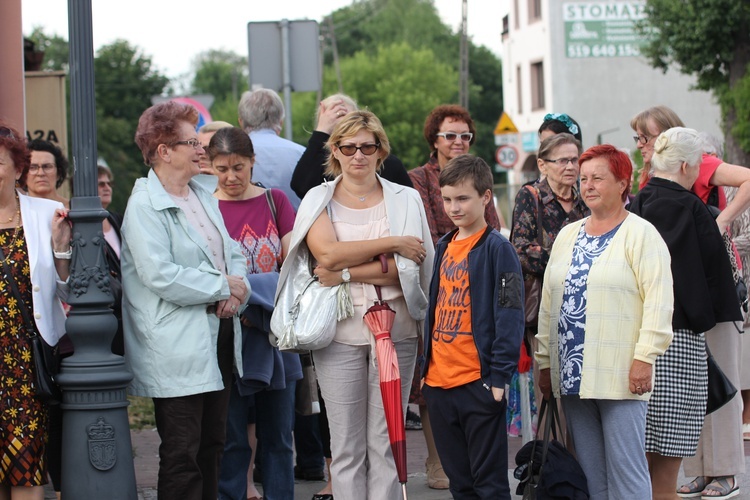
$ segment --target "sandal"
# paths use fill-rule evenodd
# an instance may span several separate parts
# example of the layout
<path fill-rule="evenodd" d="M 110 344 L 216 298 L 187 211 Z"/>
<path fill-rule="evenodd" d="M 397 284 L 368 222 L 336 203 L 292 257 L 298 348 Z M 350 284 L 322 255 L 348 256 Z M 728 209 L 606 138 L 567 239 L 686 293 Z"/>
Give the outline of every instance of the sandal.
<path fill-rule="evenodd" d="M 676 494 L 682 498 L 700 498 L 704 490 L 709 483 L 711 479 L 710 477 L 700 476 L 697 477 L 689 483 L 681 486 L 677 489 Z"/>
<path fill-rule="evenodd" d="M 702 500 L 721 499 L 728 499 L 736 496 L 740 494 L 739 486 L 734 476 L 726 476 L 724 477 L 716 477 L 706 486 L 701 497 Z M 707 495 L 706 492 L 713 492 L 718 493 L 713 495 Z M 730 487 L 730 478 L 732 482 Z"/>
<path fill-rule="evenodd" d="M 750 423 L 743 423 L 742 427 L 743 435 L 743 440 L 746 441 L 750 441 Z"/>

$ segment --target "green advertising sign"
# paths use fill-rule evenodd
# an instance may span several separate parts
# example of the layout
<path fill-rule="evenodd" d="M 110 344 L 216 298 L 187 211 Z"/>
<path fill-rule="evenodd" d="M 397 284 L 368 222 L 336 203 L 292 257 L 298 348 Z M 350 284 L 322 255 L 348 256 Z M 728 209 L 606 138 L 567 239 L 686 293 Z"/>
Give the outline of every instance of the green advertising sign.
<path fill-rule="evenodd" d="M 563 3 L 563 16 L 565 36 L 566 54 L 568 58 L 631 57 L 640 55 L 640 49 L 643 39 L 636 33 L 634 25 L 636 21 L 644 18 L 645 1 L 594 1 L 588 2 Z"/>

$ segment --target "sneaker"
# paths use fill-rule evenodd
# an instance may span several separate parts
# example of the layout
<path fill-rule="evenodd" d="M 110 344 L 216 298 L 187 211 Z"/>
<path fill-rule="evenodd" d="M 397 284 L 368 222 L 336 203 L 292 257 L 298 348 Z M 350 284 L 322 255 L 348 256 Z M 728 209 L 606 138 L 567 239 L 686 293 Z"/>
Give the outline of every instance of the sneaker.
<path fill-rule="evenodd" d="M 407 412 L 406 416 L 405 427 L 406 430 L 421 430 L 422 428 L 421 417 L 411 410 L 412 409 L 407 408 Z"/>

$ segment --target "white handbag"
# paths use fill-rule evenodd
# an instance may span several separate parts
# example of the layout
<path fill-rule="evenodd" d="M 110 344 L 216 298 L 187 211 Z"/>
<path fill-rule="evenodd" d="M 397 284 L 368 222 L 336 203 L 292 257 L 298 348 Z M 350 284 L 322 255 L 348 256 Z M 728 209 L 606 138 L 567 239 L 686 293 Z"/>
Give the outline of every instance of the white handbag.
<path fill-rule="evenodd" d="M 271 319 L 271 330 L 277 341 L 278 349 L 283 350 L 301 351 L 321 349 L 329 345 L 335 336 L 337 321 L 353 316 L 353 309 L 348 282 L 332 287 L 321 286 L 316 276 L 312 274 L 312 257 L 306 244 L 302 243 L 293 261 L 288 263 L 291 267 L 286 281 L 282 283 Z"/>

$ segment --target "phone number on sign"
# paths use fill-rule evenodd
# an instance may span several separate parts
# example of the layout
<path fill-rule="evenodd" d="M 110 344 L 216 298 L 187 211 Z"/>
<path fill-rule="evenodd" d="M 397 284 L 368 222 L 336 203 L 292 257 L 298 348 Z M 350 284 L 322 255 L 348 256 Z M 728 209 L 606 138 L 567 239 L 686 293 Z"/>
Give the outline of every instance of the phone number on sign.
<path fill-rule="evenodd" d="M 575 45 L 568 45 L 567 50 L 567 57 L 572 58 L 601 57 L 617 57 L 640 56 L 640 51 L 638 46 L 629 44 L 607 44 L 589 45 L 577 44 Z"/>

